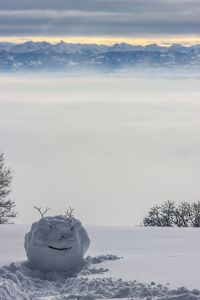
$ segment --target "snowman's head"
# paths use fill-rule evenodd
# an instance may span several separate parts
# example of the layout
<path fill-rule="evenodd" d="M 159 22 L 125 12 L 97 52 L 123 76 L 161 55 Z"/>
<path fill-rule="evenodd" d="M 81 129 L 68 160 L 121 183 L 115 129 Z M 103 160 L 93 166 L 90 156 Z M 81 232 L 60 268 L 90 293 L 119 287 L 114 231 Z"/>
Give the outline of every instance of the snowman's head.
<path fill-rule="evenodd" d="M 90 241 L 88 236 L 80 221 L 74 218 L 65 217 L 61 216 L 57 216 L 53 217 L 46 217 L 33 224 L 30 232 L 26 234 L 25 239 L 25 248 L 28 259 L 32 267 L 39 269 L 43 271 L 68 271 L 72 269 L 77 267 L 81 262 L 89 246 Z"/>

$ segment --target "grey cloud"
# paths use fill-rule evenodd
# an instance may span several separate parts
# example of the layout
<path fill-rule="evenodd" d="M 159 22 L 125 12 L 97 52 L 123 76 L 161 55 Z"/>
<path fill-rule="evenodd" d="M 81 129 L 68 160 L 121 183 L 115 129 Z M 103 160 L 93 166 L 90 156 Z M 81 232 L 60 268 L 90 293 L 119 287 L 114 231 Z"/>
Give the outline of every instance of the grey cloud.
<path fill-rule="evenodd" d="M 1 0 L 0 5 L 0 10 L 17 10 L 46 9 L 61 10 L 65 9 L 70 10 L 95 11 L 101 10 L 102 11 L 141 11 L 154 11 L 161 10 L 162 8 L 171 10 L 178 9 L 181 11 L 190 9 L 192 6 L 194 9 L 199 6 L 199 1 L 191 0 L 170 0 L 166 1 L 158 0 L 83 0 L 66 0 L 33 0 L 35 1 L 19 0 L 14 1 L 12 0 Z"/>
<path fill-rule="evenodd" d="M 0 36 L 13 35 L 71 35 L 111 35 L 115 36 L 119 35 L 130 36 L 164 34 L 200 34 L 200 23 L 199 19 L 200 9 L 200 2 L 193 0 L 169 0 L 164 2 L 163 0 L 123 0 L 70 0 L 66 1 L 62 0 L 36 0 L 34 1 L 20 0 L 15 1 L 11 0 L 2 0 L 0 3 Z"/>

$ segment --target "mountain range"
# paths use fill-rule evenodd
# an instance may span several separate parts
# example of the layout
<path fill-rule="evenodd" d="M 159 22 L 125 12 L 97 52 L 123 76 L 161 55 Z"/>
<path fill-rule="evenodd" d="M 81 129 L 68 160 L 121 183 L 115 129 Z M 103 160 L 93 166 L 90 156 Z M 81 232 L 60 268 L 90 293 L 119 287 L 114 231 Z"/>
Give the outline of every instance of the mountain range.
<path fill-rule="evenodd" d="M 170 46 L 160 46 L 156 44 L 152 44 L 144 46 L 138 45 L 132 45 L 125 43 L 118 43 L 111 46 L 104 45 L 90 44 L 66 43 L 63 40 L 56 44 L 52 44 L 47 42 L 37 42 L 30 41 L 19 44 L 6 42 L 0 42 L 0 72 L 37 71 L 59 71 L 90 70 L 97 69 L 101 71 L 112 71 L 124 69 L 133 70 L 139 69 L 144 70 L 175 70 L 178 68 L 187 70 L 192 69 L 198 71 L 200 66 L 200 45 L 185 46 L 178 44 L 174 44 Z"/>

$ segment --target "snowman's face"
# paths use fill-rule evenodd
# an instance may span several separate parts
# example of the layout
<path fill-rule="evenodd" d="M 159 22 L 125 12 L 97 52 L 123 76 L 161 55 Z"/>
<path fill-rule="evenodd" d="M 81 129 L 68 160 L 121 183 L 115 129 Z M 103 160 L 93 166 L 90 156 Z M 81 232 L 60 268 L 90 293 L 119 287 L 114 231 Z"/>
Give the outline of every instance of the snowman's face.
<path fill-rule="evenodd" d="M 47 221 L 49 220 L 42 219 L 40 223 L 40 225 L 34 233 L 33 237 L 33 242 L 42 246 L 49 249 L 49 251 L 57 255 L 62 253 L 63 254 L 61 255 L 66 254 L 72 250 L 75 251 L 79 248 L 82 248 L 81 244 L 81 240 L 79 235 L 78 232 L 78 224 L 75 223 L 73 219 L 65 222 L 56 220 L 57 221 L 53 220 Z M 59 251 L 60 253 L 57 252 Z"/>
<path fill-rule="evenodd" d="M 73 267 L 81 261 L 86 251 L 89 246 L 89 239 L 85 230 L 81 224 L 78 220 L 72 218 L 56 217 L 48 217 L 40 220 L 40 221 L 33 224 L 30 232 L 26 234 L 25 241 L 25 247 L 27 254 L 27 256 L 32 265 L 38 268 L 51 270 L 68 269 Z"/>

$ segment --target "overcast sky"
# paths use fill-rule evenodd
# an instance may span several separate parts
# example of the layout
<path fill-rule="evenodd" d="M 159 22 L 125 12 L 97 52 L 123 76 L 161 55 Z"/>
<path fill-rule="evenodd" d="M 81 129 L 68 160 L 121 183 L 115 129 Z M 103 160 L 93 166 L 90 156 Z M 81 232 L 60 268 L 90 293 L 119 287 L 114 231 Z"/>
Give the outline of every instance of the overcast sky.
<path fill-rule="evenodd" d="M 22 0 L 0 0 L 0 36 L 91 36 L 125 36 L 129 37 L 146 36 L 179 35 L 195 35 L 200 33 L 200 0 L 169 0 L 165 1 L 161 0 L 83 0 L 36 0 L 32 1 Z"/>

